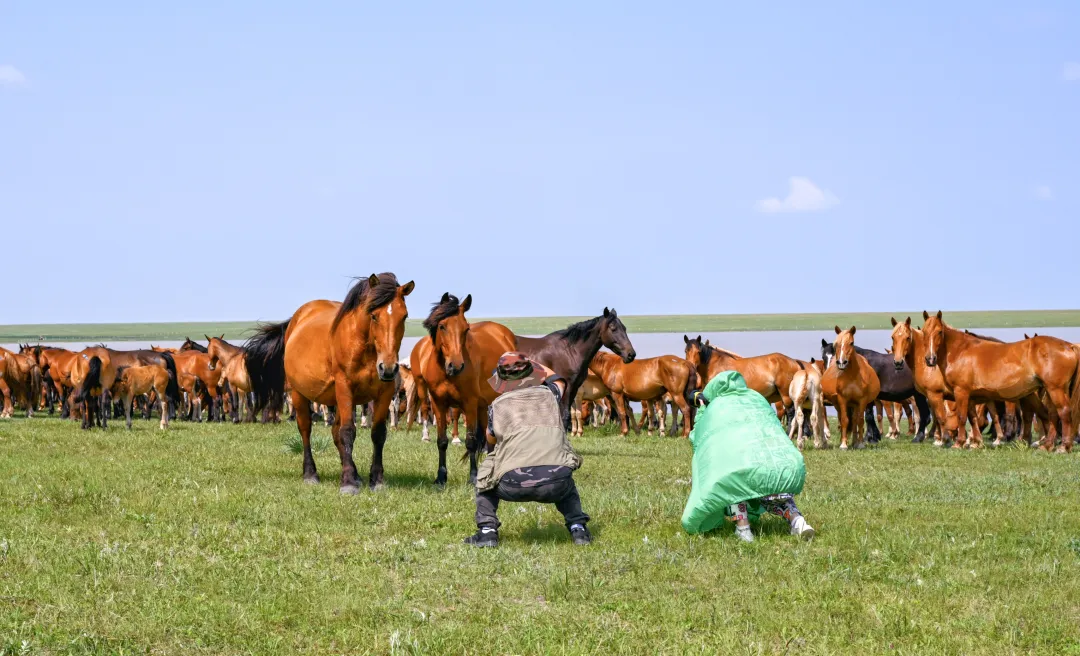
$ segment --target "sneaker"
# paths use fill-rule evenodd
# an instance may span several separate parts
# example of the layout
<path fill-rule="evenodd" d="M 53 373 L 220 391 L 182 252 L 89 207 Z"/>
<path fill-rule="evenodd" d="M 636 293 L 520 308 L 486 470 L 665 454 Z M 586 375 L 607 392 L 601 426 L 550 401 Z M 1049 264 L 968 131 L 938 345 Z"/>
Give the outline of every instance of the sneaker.
<path fill-rule="evenodd" d="M 592 540 L 592 536 L 585 525 L 575 524 L 570 529 L 570 533 L 574 544 L 578 546 L 583 546 L 591 544 Z"/>
<path fill-rule="evenodd" d="M 481 528 L 473 535 L 463 540 L 464 544 L 481 548 L 498 547 L 498 530 Z"/>
<path fill-rule="evenodd" d="M 754 537 L 751 529 L 749 526 L 743 527 L 736 526 L 736 536 L 743 541 L 750 543 L 754 542 Z"/>
<path fill-rule="evenodd" d="M 790 534 L 798 537 L 804 540 L 811 540 L 815 535 L 814 527 L 810 526 L 802 516 L 797 516 L 791 524 Z"/>

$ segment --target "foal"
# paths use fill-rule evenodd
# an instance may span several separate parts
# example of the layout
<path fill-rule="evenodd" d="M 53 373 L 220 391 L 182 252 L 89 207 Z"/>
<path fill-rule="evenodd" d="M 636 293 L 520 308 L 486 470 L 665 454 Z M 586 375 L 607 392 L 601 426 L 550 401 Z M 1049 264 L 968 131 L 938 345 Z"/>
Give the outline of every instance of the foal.
<path fill-rule="evenodd" d="M 134 398 L 154 391 L 161 407 L 161 419 L 159 425 L 161 430 L 167 430 L 169 410 L 168 405 L 169 396 L 168 391 L 171 373 L 159 365 L 145 365 L 121 368 L 111 389 L 114 398 L 121 399 L 124 407 L 127 429 L 132 430 L 132 406 Z"/>

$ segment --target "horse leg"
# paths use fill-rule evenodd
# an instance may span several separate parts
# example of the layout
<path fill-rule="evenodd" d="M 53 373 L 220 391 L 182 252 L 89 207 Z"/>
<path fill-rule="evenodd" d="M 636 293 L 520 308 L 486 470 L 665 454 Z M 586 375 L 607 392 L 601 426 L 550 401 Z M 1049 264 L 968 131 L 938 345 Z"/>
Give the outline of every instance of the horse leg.
<path fill-rule="evenodd" d="M 372 462 L 369 475 L 369 486 L 371 490 L 378 490 L 384 487 L 384 473 L 382 461 L 384 447 L 387 436 L 387 424 L 389 416 L 389 408 L 394 389 L 392 384 L 384 387 L 376 402 L 371 402 L 371 438 L 373 449 Z"/>
<path fill-rule="evenodd" d="M 338 437 L 336 441 L 342 468 L 340 487 L 340 493 L 354 495 L 359 492 L 360 481 L 353 457 L 353 447 L 356 436 L 356 408 L 347 379 L 336 380 L 336 398 Z M 374 471 L 375 454 L 373 453 L 372 467 Z M 379 457 L 381 464 L 381 451 Z"/>
<path fill-rule="evenodd" d="M 1046 388 L 1047 390 L 1051 405 L 1049 409 L 1052 414 L 1056 411 L 1056 419 L 1060 424 L 1061 445 L 1056 449 L 1056 453 L 1063 454 L 1071 452 L 1073 444 L 1074 434 L 1072 421 L 1069 395 L 1066 389 L 1061 387 Z"/>
<path fill-rule="evenodd" d="M 970 420 L 973 433 L 969 438 L 971 448 L 982 448 L 982 443 L 977 426 L 977 420 L 973 417 L 969 417 L 970 398 L 966 390 L 960 389 L 954 389 L 955 414 L 957 418 L 957 438 L 953 446 L 954 449 L 960 449 L 964 447 L 965 422 Z"/>
<path fill-rule="evenodd" d="M 1001 421 L 1001 417 L 998 410 L 998 406 L 996 402 L 990 402 L 987 405 L 991 420 L 991 424 L 994 431 L 995 439 L 991 446 L 1001 446 L 1004 442 L 1005 436 Z"/>
<path fill-rule="evenodd" d="M 302 471 L 303 481 L 308 484 L 316 484 L 320 482 L 311 448 L 312 414 L 311 404 L 294 389 L 290 393 L 296 412 L 296 425 L 301 437 L 303 449 L 303 462 Z M 340 443 L 336 423 L 332 430 L 335 446 Z"/>
<path fill-rule="evenodd" d="M 432 396 L 429 400 L 435 412 L 436 436 L 436 441 L 438 449 L 439 459 L 437 474 L 434 484 L 437 486 L 446 486 L 448 474 L 447 469 L 446 456 L 449 440 L 447 433 L 448 423 L 448 408 L 437 403 Z M 425 419 L 425 430 L 426 428 L 426 417 Z"/>
<path fill-rule="evenodd" d="M 836 408 L 839 415 L 839 420 L 841 437 L 840 450 L 848 450 L 848 443 L 847 445 L 849 423 L 848 408 L 846 399 L 839 397 L 837 399 Z"/>
<path fill-rule="evenodd" d="M 126 425 L 128 430 L 132 430 L 132 413 L 133 395 L 129 392 L 125 397 L 124 401 Z"/>
<path fill-rule="evenodd" d="M 856 449 L 862 449 L 866 447 L 866 441 L 864 435 L 865 423 L 867 415 L 873 420 L 873 409 L 872 405 L 865 405 L 864 407 L 860 401 L 856 401 L 854 409 L 851 415 L 854 419 L 855 424 L 852 439 L 852 446 Z"/>
<path fill-rule="evenodd" d="M 683 438 L 688 438 L 691 430 L 689 417 L 690 417 L 691 408 L 683 393 L 673 393 L 671 396 L 674 404 L 682 414 L 684 419 L 683 423 L 682 434 Z M 674 420 L 673 425 L 674 428 Z"/>
<path fill-rule="evenodd" d="M 621 436 L 626 437 L 629 431 L 628 424 L 628 415 L 631 409 L 628 406 L 624 396 L 618 393 L 612 392 L 613 402 L 620 421 Z"/>
<path fill-rule="evenodd" d="M 168 410 L 169 408 L 167 399 L 165 389 L 161 389 L 157 394 L 159 398 L 161 415 L 159 426 L 160 430 L 166 430 L 168 427 Z"/>
<path fill-rule="evenodd" d="M 461 445 L 462 443 L 459 437 L 459 428 L 461 411 L 457 408 L 450 408 L 450 417 L 452 437 L 452 445 Z"/>
<path fill-rule="evenodd" d="M 867 405 L 864 414 L 864 421 L 866 428 L 865 440 L 871 443 L 876 443 L 880 441 L 881 437 L 881 433 L 875 420 L 874 411 L 874 404 L 872 403 Z M 853 446 L 856 439 L 863 439 L 863 436 L 859 436 L 853 439 Z M 861 423 L 857 421 L 855 423 Z"/>
<path fill-rule="evenodd" d="M 916 391 L 914 395 L 915 403 L 915 410 L 916 422 L 918 426 L 915 436 L 912 441 L 916 443 L 921 443 L 925 438 L 925 429 L 931 418 L 932 414 L 926 396 Z"/>

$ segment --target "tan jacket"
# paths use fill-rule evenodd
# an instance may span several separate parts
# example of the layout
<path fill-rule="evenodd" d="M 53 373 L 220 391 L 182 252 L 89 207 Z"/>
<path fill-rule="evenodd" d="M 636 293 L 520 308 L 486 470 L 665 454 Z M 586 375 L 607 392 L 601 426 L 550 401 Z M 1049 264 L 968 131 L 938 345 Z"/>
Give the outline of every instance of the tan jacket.
<path fill-rule="evenodd" d="M 495 448 L 479 466 L 476 485 L 481 492 L 495 488 L 504 474 L 518 468 L 547 465 L 562 466 L 575 470 L 581 466 L 582 459 L 573 449 L 567 439 L 557 397 L 545 386 L 541 385 L 508 392 L 496 398 L 491 407 L 491 425 L 497 441 Z"/>

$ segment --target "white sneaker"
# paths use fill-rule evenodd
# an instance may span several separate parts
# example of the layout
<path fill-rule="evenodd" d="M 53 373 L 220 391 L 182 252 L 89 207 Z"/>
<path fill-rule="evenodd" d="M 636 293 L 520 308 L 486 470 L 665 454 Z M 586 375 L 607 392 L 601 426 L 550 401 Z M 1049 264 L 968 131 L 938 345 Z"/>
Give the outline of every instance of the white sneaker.
<path fill-rule="evenodd" d="M 754 542 L 754 537 L 751 529 L 749 526 L 743 527 L 736 526 L 736 536 L 745 542 L 751 543 Z"/>
<path fill-rule="evenodd" d="M 804 540 L 811 540 L 815 535 L 815 531 L 812 526 L 810 526 L 802 516 L 798 516 L 792 523 L 790 531 L 791 535 L 796 536 Z"/>

